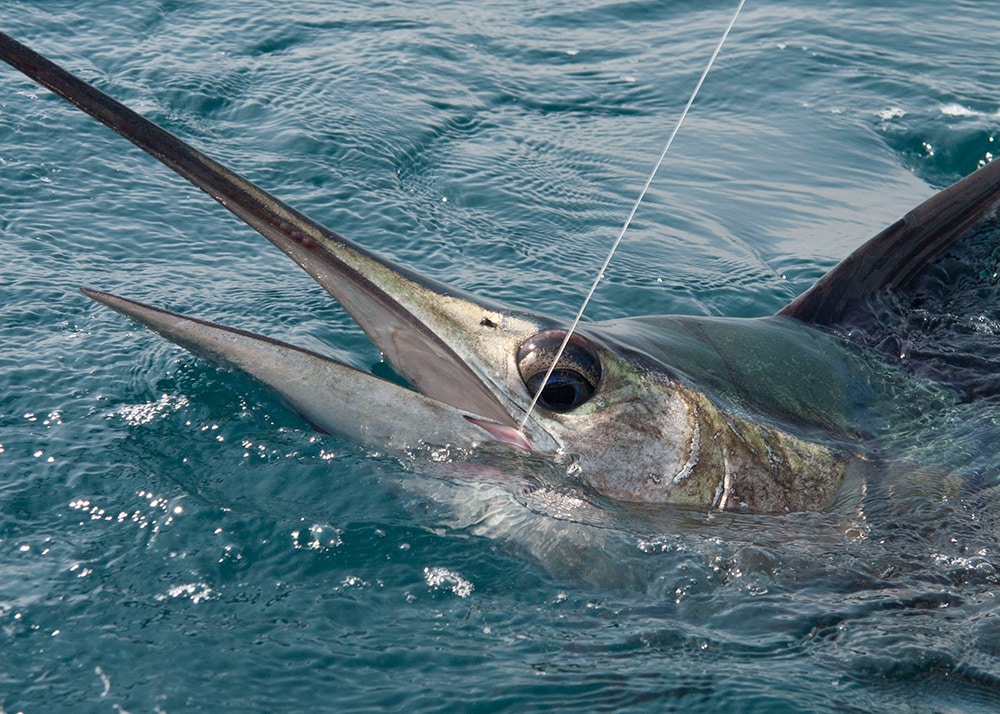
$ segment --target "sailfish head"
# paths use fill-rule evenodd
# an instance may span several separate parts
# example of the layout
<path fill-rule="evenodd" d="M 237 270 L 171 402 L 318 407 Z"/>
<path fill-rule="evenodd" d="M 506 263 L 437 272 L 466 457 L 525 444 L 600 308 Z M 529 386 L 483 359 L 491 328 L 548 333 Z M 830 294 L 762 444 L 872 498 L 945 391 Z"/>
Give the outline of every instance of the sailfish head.
<path fill-rule="evenodd" d="M 624 464 L 633 450 L 649 436 L 651 413 L 679 425 L 668 445 L 660 439 L 657 458 L 664 468 L 682 473 L 692 456 L 696 425 L 683 401 L 668 397 L 655 404 L 638 396 L 646 387 L 610 345 L 595 337 L 575 336 L 546 383 L 541 382 L 566 331 L 550 318 L 471 296 L 397 265 L 313 221 L 153 123 L 6 35 L 1 35 L 0 57 L 148 152 L 247 222 L 302 267 L 350 313 L 412 390 L 327 358 L 244 330 L 217 325 L 96 290 L 84 289 L 85 294 L 137 321 L 213 363 L 245 371 L 276 391 L 291 407 L 319 429 L 383 447 L 410 448 L 419 443 L 473 447 L 494 442 L 516 451 L 555 456 L 595 453 L 594 459 L 583 458 L 587 469 L 598 472 L 612 463 Z M 609 434 L 631 425 L 635 438 L 620 439 Z M 605 447 L 617 441 L 622 447 L 616 452 Z M 527 413 L 537 391 L 538 407 Z M 669 386 L 670 380 L 656 379 L 658 386 Z"/>
<path fill-rule="evenodd" d="M 850 322 L 878 291 L 901 286 L 995 206 L 1000 195 L 1000 164 L 992 165 L 935 197 L 862 247 L 776 317 L 756 321 L 666 317 L 585 326 L 568 340 L 565 352 L 556 357 L 567 330 L 558 320 L 466 294 L 394 263 L 320 225 L 100 91 L 6 35 L 0 34 L 0 58 L 117 132 L 195 185 L 263 235 L 307 272 L 348 311 L 410 388 L 376 377 L 310 351 L 255 334 L 198 320 L 103 292 L 84 290 L 88 296 L 130 317 L 211 362 L 248 373 L 278 393 L 302 417 L 321 430 L 390 450 L 407 450 L 423 444 L 473 449 L 492 443 L 514 455 L 528 453 L 558 460 L 584 486 L 606 497 L 625 502 L 678 503 L 704 508 L 778 511 L 817 508 L 827 505 L 855 458 L 838 435 L 846 431 L 835 414 L 851 380 L 849 352 L 832 331 Z"/>

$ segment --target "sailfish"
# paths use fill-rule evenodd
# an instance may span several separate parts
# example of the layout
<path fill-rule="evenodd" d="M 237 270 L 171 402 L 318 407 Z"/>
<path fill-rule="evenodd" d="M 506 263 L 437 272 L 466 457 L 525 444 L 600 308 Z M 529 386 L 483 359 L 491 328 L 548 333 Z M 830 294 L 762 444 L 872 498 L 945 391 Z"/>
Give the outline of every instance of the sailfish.
<path fill-rule="evenodd" d="M 892 391 L 881 383 L 896 373 L 939 382 L 959 400 L 993 399 L 1000 394 L 990 353 L 978 360 L 946 349 L 904 364 L 893 336 L 948 279 L 948 262 L 967 241 L 992 225 L 1000 198 L 1000 162 L 992 162 L 924 202 L 860 247 L 777 314 L 753 319 L 680 315 L 636 317 L 580 325 L 546 379 L 567 328 L 560 320 L 468 294 L 397 264 L 329 230 L 99 90 L 6 35 L 0 33 L 0 58 L 107 126 L 201 189 L 283 251 L 346 309 L 408 386 L 385 380 L 322 355 L 242 330 L 218 325 L 89 288 L 82 292 L 219 367 L 243 371 L 268 387 L 315 429 L 397 454 L 423 446 L 448 447 L 454 459 L 483 450 L 504 454 L 512 464 L 525 457 L 553 462 L 583 491 L 620 504 L 675 505 L 706 511 L 786 512 L 827 509 L 847 482 L 870 476 L 878 460 L 870 424 Z"/>

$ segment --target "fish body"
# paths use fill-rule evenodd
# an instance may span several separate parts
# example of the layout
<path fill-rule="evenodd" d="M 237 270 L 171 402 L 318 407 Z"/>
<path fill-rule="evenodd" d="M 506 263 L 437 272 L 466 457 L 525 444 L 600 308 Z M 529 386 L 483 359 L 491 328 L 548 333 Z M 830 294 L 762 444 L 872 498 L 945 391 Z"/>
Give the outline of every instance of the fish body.
<path fill-rule="evenodd" d="M 546 379 L 567 327 L 553 318 L 471 295 L 427 278 L 331 231 L 7 35 L 0 34 L 0 58 L 99 120 L 188 180 L 258 231 L 308 273 L 349 312 L 411 389 L 351 368 L 327 357 L 241 330 L 213 324 L 92 289 L 84 293 L 221 367 L 237 369 L 258 378 L 315 428 L 399 454 L 426 447 L 451 449 L 452 458 L 476 460 L 477 452 L 500 453 L 512 474 L 523 459 L 544 459 L 564 470 L 563 495 L 578 491 L 622 504 L 676 505 L 703 510 L 782 512 L 827 508 L 850 476 L 871 462 L 870 427 L 891 390 L 879 384 L 885 373 L 871 365 L 869 346 L 851 338 L 870 324 L 886 294 L 915 300 L 913 289 L 965 236 L 993 218 L 1000 195 L 1000 164 L 991 164 L 922 204 L 865 244 L 775 316 L 752 319 L 656 316 L 582 325 Z M 546 489 L 529 488 L 537 502 Z M 977 381 L 973 373 L 957 389 Z M 537 392 L 538 407 L 528 408 Z"/>

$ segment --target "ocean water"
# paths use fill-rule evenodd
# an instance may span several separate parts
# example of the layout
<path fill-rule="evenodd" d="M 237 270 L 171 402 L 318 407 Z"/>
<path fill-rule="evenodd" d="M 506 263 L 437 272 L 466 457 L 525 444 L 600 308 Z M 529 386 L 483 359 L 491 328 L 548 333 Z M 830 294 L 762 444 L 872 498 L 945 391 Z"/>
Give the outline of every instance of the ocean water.
<path fill-rule="evenodd" d="M 511 541 L 480 535 L 487 513 L 456 516 L 438 503 L 450 484 L 427 481 L 418 468 L 315 433 L 254 382 L 213 368 L 86 299 L 77 288 L 93 286 L 313 348 L 364 369 L 380 371 L 379 354 L 345 313 L 271 245 L 142 153 L 5 66 L 0 70 L 0 712 L 108 711 L 677 711 L 694 712 L 991 711 L 1000 709 L 1000 508 L 994 488 L 954 492 L 936 472 L 870 503 L 853 518 L 817 513 L 657 520 L 612 513 L 611 526 L 546 523 L 600 543 L 621 568 L 612 583 L 540 562 Z M 574 313 L 736 4 L 726 2 L 385 2 L 119 0 L 7 0 L 0 9 L 3 28 L 328 226 L 419 271 L 466 289 L 567 319 Z M 774 313 L 862 242 L 916 204 L 993 157 L 1000 142 L 1000 85 L 996 82 L 1000 9 L 994 2 L 793 2 L 750 0 L 589 311 L 589 319 L 663 313 L 753 316 Z M 923 445 L 929 455 L 959 455 L 987 482 L 1000 471 L 989 434 L 952 431 Z"/>

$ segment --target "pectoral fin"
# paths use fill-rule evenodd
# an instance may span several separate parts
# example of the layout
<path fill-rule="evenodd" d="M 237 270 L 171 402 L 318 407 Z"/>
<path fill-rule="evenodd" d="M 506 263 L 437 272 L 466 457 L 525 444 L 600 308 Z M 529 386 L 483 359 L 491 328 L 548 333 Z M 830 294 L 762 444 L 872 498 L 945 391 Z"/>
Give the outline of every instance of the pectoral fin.
<path fill-rule="evenodd" d="M 791 303 L 777 313 L 819 326 L 842 327 L 864 320 L 872 298 L 885 291 L 905 291 L 910 283 L 938 259 L 948 248 L 996 211 L 1000 198 L 1000 161 L 994 161 L 925 201 L 857 249 Z"/>

